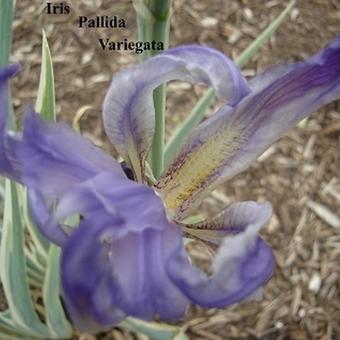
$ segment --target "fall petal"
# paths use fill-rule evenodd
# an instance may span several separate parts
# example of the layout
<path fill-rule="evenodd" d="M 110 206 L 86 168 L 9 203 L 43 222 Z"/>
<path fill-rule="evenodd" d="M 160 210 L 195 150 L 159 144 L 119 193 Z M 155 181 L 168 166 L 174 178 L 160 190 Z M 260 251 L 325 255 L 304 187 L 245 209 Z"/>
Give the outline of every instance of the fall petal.
<path fill-rule="evenodd" d="M 102 172 L 113 172 L 125 179 L 125 174 L 118 163 L 92 144 L 87 139 L 77 135 L 73 130 L 66 125 L 58 123 L 50 123 L 44 122 L 33 110 L 28 110 L 25 117 L 21 158 L 23 166 L 23 171 L 24 183 L 31 189 L 37 190 L 43 194 L 45 198 L 55 198 L 59 197 L 72 186 L 80 183 Z"/>
<path fill-rule="evenodd" d="M 274 258 L 270 248 L 258 235 L 259 230 L 268 222 L 271 214 L 271 207 L 269 203 L 259 204 L 252 202 L 246 202 L 233 205 L 226 211 L 223 228 L 230 231 L 222 240 L 218 240 L 219 246 L 217 254 L 213 261 L 213 274 L 209 277 L 199 269 L 191 265 L 183 248 L 179 247 L 170 259 L 167 267 L 169 275 L 173 281 L 179 288 L 192 302 L 205 307 L 224 307 L 243 300 L 256 292 L 272 274 L 274 269 Z M 231 234 L 236 230 L 236 234 Z"/>
<path fill-rule="evenodd" d="M 87 211 L 80 226 L 73 232 L 64 246 L 62 254 L 62 284 L 65 303 L 73 321 L 80 330 L 90 332 L 106 329 L 113 326 L 126 316 L 132 316 L 147 320 L 151 319 L 158 315 L 164 319 L 169 320 L 177 319 L 183 315 L 189 301 L 172 282 L 167 275 L 165 263 L 181 240 L 181 233 L 178 227 L 169 223 L 166 218 L 162 203 L 150 188 L 145 187 L 139 195 L 130 195 L 112 186 L 108 189 L 107 181 L 99 177 L 96 182 L 88 186 L 83 185 L 82 197 L 92 202 L 87 204 Z M 137 212 L 142 208 L 150 207 L 142 215 Z M 142 186 L 130 181 L 139 191 Z M 109 202 L 115 211 L 106 209 Z M 93 185 L 97 187 L 94 194 Z"/>
<path fill-rule="evenodd" d="M 61 224 L 57 220 L 50 210 L 48 206 L 40 193 L 34 190 L 29 190 L 28 193 L 30 214 L 35 224 L 42 234 L 50 241 L 58 245 L 59 246 L 63 246 L 67 240 L 69 236 L 66 231 L 66 227 Z"/>
<path fill-rule="evenodd" d="M 245 229 L 250 220 L 252 224 L 256 224 L 261 226 L 268 222 L 272 214 L 272 208 L 270 202 L 259 203 L 251 201 L 245 201 L 232 204 L 213 218 L 194 224 L 183 226 L 183 230 L 190 235 L 196 238 L 209 242 L 220 244 L 224 237 L 231 236 L 244 232 Z"/>
<path fill-rule="evenodd" d="M 8 177 L 17 181 L 20 181 L 21 164 L 18 158 L 19 142 L 21 137 L 20 134 L 8 130 L 9 111 L 9 95 L 8 90 L 10 78 L 18 71 L 20 65 L 10 65 L 1 69 L 0 70 L 0 174 Z"/>

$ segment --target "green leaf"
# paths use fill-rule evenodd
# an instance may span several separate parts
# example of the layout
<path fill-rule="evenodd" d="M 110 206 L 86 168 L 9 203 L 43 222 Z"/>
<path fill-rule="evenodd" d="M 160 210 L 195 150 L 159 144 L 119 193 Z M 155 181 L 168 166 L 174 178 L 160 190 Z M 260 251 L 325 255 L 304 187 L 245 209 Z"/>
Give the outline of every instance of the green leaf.
<path fill-rule="evenodd" d="M 25 246 L 25 252 L 26 262 L 29 267 L 35 271 L 35 272 L 43 277 L 46 270 L 46 264 L 45 266 L 40 264 L 37 258 L 36 253 L 29 250 L 27 246 Z M 32 247 L 31 243 L 30 246 Z"/>
<path fill-rule="evenodd" d="M 21 326 L 15 323 L 11 317 L 9 310 L 7 310 L 0 313 L 0 339 L 8 340 L 13 339 L 17 340 L 20 339 L 26 340 L 39 339 L 45 339 L 45 337 L 36 335 L 29 330 L 28 330 Z"/>
<path fill-rule="evenodd" d="M 22 211 L 24 223 L 28 230 L 31 238 L 36 255 L 37 260 L 40 265 L 44 267 L 46 266 L 47 256 L 50 243 L 40 232 L 31 218 L 29 210 L 29 204 L 27 196 L 27 191 L 26 189 L 22 191 L 22 197 L 23 207 Z"/>
<path fill-rule="evenodd" d="M 1 339 L 12 340 L 18 340 L 18 339 L 17 335 L 14 335 L 14 334 L 10 332 L 6 332 L 6 330 L 1 327 L 1 324 L 0 326 L 0 337 Z M 26 338 L 22 338 L 20 339 L 24 339 Z"/>
<path fill-rule="evenodd" d="M 55 121 L 56 116 L 55 113 L 55 97 L 54 84 L 53 67 L 51 55 L 45 33 L 43 30 L 42 37 L 42 57 L 40 79 L 36 105 L 36 111 L 38 111 L 45 120 L 50 120 Z M 27 195 L 26 190 L 22 193 L 23 199 L 22 198 L 23 206 L 23 216 L 26 227 L 27 226 L 32 242 L 31 246 L 32 250 L 29 254 L 26 253 L 31 260 L 33 267 L 35 266 L 37 270 L 41 270 L 41 266 L 45 267 L 46 265 L 47 256 L 50 243 L 47 239 L 43 237 L 32 220 L 29 212 Z M 30 271 L 32 275 L 34 280 L 34 274 Z"/>
<path fill-rule="evenodd" d="M 55 103 L 55 94 L 54 83 L 53 66 L 52 59 L 45 32 L 43 30 L 42 45 L 42 59 L 39 86 L 36 104 L 35 108 L 41 115 L 45 120 L 54 121 L 56 120 Z"/>
<path fill-rule="evenodd" d="M 71 337 L 72 333 L 72 328 L 67 319 L 64 312 L 60 299 L 60 279 L 59 275 L 60 263 L 60 255 L 61 251 L 60 248 L 54 245 L 51 245 L 49 253 L 47 270 L 44 283 L 43 290 L 43 298 L 46 311 L 46 321 L 51 335 L 57 338 L 67 338 Z"/>
<path fill-rule="evenodd" d="M 183 142 L 185 138 L 190 132 L 194 128 L 201 122 L 207 109 L 215 102 L 215 95 L 214 90 L 211 88 L 206 91 L 189 115 L 180 126 L 176 129 L 167 145 L 166 145 L 164 153 L 164 162 L 165 166 L 168 165 L 171 160 L 174 156 L 179 147 Z M 234 63 L 241 67 L 246 64 L 266 41 L 273 35 L 276 30 L 282 23 L 295 4 L 295 0 L 292 0 L 281 14 L 273 21 L 267 27 L 244 51 L 237 59 Z"/>
<path fill-rule="evenodd" d="M 0 3 L 0 68 L 8 64 L 9 60 L 11 44 L 12 34 L 12 28 L 13 12 L 14 4 L 12 0 L 1 0 Z M 12 106 L 9 102 L 9 124 L 12 129 L 16 128 L 15 127 L 15 121 L 12 112 Z"/>
<path fill-rule="evenodd" d="M 24 251 L 24 228 L 22 223 L 20 207 L 18 203 L 18 197 L 16 184 L 6 179 L 5 196 L 5 204 L 2 235 L 0 249 L 0 271 L 1 279 L 12 319 L 18 325 L 29 331 L 37 337 L 48 337 L 48 332 L 46 326 L 40 320 L 34 308 L 30 295 L 28 284 Z"/>
<path fill-rule="evenodd" d="M 28 339 L 37 338 L 29 331 L 28 331 L 20 326 L 16 325 L 12 319 L 10 314 L 8 310 L 5 311 L 0 313 L 0 338 L 3 339 L 16 339 L 14 340 L 23 339 Z"/>
<path fill-rule="evenodd" d="M 26 335 L 25 331 L 21 333 L 19 329 L 14 325 L 12 320 L 10 318 L 10 314 L 7 312 L 2 312 L 0 315 L 0 328 L 1 332 L 6 332 L 4 333 L 15 335 L 13 334 L 20 335 Z"/>
<path fill-rule="evenodd" d="M 2 0 L 0 3 L 0 67 L 8 64 L 10 51 L 12 31 L 13 9 L 13 0 Z"/>
<path fill-rule="evenodd" d="M 277 29 L 282 23 L 294 6 L 296 1 L 292 0 L 281 14 L 273 21 L 269 25 L 243 52 L 236 60 L 237 65 L 241 67 L 247 63 L 263 45 L 274 33 Z"/>
<path fill-rule="evenodd" d="M 27 268 L 27 272 L 29 284 L 32 286 L 38 287 L 39 289 L 42 287 L 44 279 L 44 277 L 38 272 L 33 268 L 31 267 L 29 263 L 26 264 Z"/>
<path fill-rule="evenodd" d="M 153 21 L 154 23 L 154 18 L 150 10 L 144 2 L 143 0 L 133 0 L 133 4 L 136 14 L 137 23 L 138 39 L 139 40 L 143 42 L 149 41 L 151 40 Z M 145 60 L 150 56 L 150 52 L 148 51 L 144 51 L 143 53 L 139 54 L 139 58 L 141 62 Z M 152 23 L 152 25 L 149 24 Z"/>
<path fill-rule="evenodd" d="M 172 326 L 164 324 L 153 322 L 148 322 L 137 319 L 132 318 L 128 318 L 121 323 L 117 326 L 136 333 L 141 333 L 147 336 L 151 340 L 190 340 L 185 334 L 184 329 L 176 326 Z"/>
<path fill-rule="evenodd" d="M 26 271 L 26 262 L 24 252 L 24 230 L 21 217 L 21 213 L 16 184 L 8 180 L 5 185 L 4 210 L 3 215 L 2 234 L 0 248 L 0 274 L 3 288 L 9 308 L 7 312 L 1 313 L 0 318 L 0 337 L 4 339 L 26 339 L 39 338 L 46 339 L 49 335 L 46 327 L 40 320 L 35 310 L 30 296 L 28 284 L 28 279 Z M 0 67 L 8 64 L 10 51 L 12 30 L 13 10 L 13 0 L 0 1 Z M 12 113 L 11 105 L 9 105 L 10 117 L 10 124 L 13 129 L 15 125 Z"/>
<path fill-rule="evenodd" d="M 45 120 L 49 120 L 56 121 L 55 104 L 55 91 L 54 86 L 53 65 L 50 51 L 44 30 L 42 33 L 42 57 L 40 78 L 36 106 L 36 111 L 38 111 Z M 31 219 L 28 207 L 27 191 L 24 192 L 25 197 L 23 200 L 23 213 L 25 224 L 29 231 L 36 252 L 36 256 L 38 263 L 39 261 L 44 267 L 46 264 L 47 255 L 50 244 L 48 240 L 44 238 Z"/>

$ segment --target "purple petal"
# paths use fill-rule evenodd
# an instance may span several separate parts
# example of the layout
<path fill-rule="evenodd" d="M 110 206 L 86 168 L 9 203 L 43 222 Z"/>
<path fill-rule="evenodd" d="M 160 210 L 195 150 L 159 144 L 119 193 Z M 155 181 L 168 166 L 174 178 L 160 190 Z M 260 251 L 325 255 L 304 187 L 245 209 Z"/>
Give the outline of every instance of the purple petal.
<path fill-rule="evenodd" d="M 224 307 L 242 300 L 246 298 L 258 290 L 263 284 L 272 275 L 274 268 L 274 258 L 271 250 L 266 244 L 258 235 L 260 228 L 269 221 L 271 213 L 271 206 L 267 203 L 259 204 L 252 202 L 233 204 L 225 213 L 224 230 L 236 230 L 240 231 L 235 235 L 229 235 L 223 239 L 213 263 L 213 275 L 209 277 L 197 268 L 192 267 L 183 248 L 180 244 L 168 263 L 167 269 L 170 277 L 186 296 L 193 302 L 205 307 Z"/>
<path fill-rule="evenodd" d="M 43 121 L 31 110 L 26 113 L 24 124 L 23 144 L 21 157 L 23 165 L 23 172 L 24 182 L 29 188 L 37 190 L 46 198 L 55 198 L 59 197 L 72 186 L 80 183 L 103 172 L 112 172 L 125 179 L 124 173 L 118 163 L 107 155 L 100 149 L 91 144 L 88 140 L 78 135 L 67 126 L 63 124 L 49 123 Z"/>
<path fill-rule="evenodd" d="M 73 322 L 81 331 L 92 333 L 108 329 L 125 318 L 125 314 L 115 305 L 115 278 L 112 272 L 109 255 L 104 243 L 100 239 L 101 231 L 91 226 L 80 226 L 72 235 L 62 250 L 61 267 L 61 271 L 62 291 L 67 310 L 70 315 Z"/>
<path fill-rule="evenodd" d="M 175 249 L 176 245 L 181 238 L 180 230 L 175 226 L 168 225 L 161 231 L 148 229 L 140 233 L 130 233 L 122 239 L 117 239 L 116 242 L 112 242 L 112 251 L 111 264 L 120 286 L 120 295 L 118 304 L 128 315 L 147 320 L 153 319 L 157 315 L 164 320 L 176 320 L 184 315 L 188 302 L 188 300 L 172 282 L 169 277 L 166 271 L 166 262 Z"/>
<path fill-rule="evenodd" d="M 219 214 L 213 218 L 194 224 L 183 226 L 183 230 L 193 237 L 209 242 L 220 244 L 224 237 L 238 234 L 243 232 L 247 226 L 247 222 L 249 221 L 253 224 L 257 224 L 261 226 L 269 221 L 272 214 L 272 209 L 271 204 L 267 202 L 263 203 L 258 203 L 251 201 L 246 201 L 244 202 L 234 203 Z"/>
<path fill-rule="evenodd" d="M 227 106 L 220 109 L 217 113 L 194 130 L 185 142 L 175 159 L 157 185 L 165 201 L 167 207 L 175 219 L 183 219 L 213 190 L 221 183 L 248 167 L 267 147 L 275 141 L 290 128 L 294 126 L 301 120 L 322 106 L 340 97 L 340 39 L 333 42 L 328 48 L 306 61 L 286 66 L 275 67 L 261 75 L 252 84 L 253 92 L 247 96 L 234 108 Z"/>
<path fill-rule="evenodd" d="M 216 91 L 218 98 L 232 106 L 236 105 L 241 99 L 249 93 L 249 88 L 246 80 L 242 75 L 239 69 L 232 60 L 218 50 L 198 45 L 184 45 L 169 50 L 163 53 L 163 55 L 169 55 L 180 59 L 185 63 L 189 73 L 184 79 L 194 83 L 198 82 L 202 82 L 213 87 Z"/>
<path fill-rule="evenodd" d="M 63 195 L 59 201 L 56 210 L 56 218 L 60 221 L 74 214 L 80 214 L 88 221 L 94 224 L 107 225 L 114 218 L 119 217 L 129 225 L 129 229 L 123 229 L 120 231 L 124 234 L 132 230 L 139 231 L 145 228 L 159 229 L 164 227 L 159 221 L 167 221 L 163 203 L 152 189 L 146 186 L 121 177 L 111 173 L 102 173 L 74 187 Z M 137 217 L 138 223 L 135 222 Z"/>
<path fill-rule="evenodd" d="M 29 203 L 29 207 L 31 216 L 34 222 L 37 227 L 46 238 L 59 246 L 63 246 L 68 238 L 68 234 L 67 233 L 61 224 L 59 224 L 55 217 L 51 213 L 48 208 L 44 199 L 38 192 L 33 190 L 28 190 Z"/>
<path fill-rule="evenodd" d="M 64 247 L 62 255 L 62 286 L 66 305 L 73 321 L 80 330 L 90 332 L 102 330 L 114 325 L 127 315 L 149 320 L 157 315 L 164 319 L 176 319 L 184 314 L 188 301 L 171 281 L 166 273 L 165 264 L 181 238 L 180 230 L 167 221 L 162 202 L 149 187 L 143 187 L 131 181 L 126 181 L 127 187 L 124 193 L 124 183 L 120 187 L 117 180 L 111 187 L 109 178 L 104 175 L 92 180 L 91 185 L 82 185 L 81 195 L 87 202 L 88 211 L 85 215 L 83 224 L 74 231 Z M 114 210 L 108 209 L 109 202 Z M 140 211 L 146 209 L 145 213 Z"/>
<path fill-rule="evenodd" d="M 9 83 L 9 79 L 19 70 L 19 65 L 11 65 L 4 68 L 0 69 L 0 174 L 4 175 L 8 177 L 17 181 L 20 181 L 20 163 L 17 158 L 18 149 L 19 145 L 17 141 L 20 136 L 17 134 L 8 131 L 9 107 L 9 95 L 8 91 Z"/>
<path fill-rule="evenodd" d="M 94 147 L 88 140 L 77 135 L 65 125 L 45 122 L 31 109 L 26 112 L 22 145 L 20 152 L 20 158 L 22 162 L 23 183 L 29 187 L 30 212 L 35 223 L 44 236 L 61 247 L 69 237 L 67 230 L 59 221 L 63 221 L 70 215 L 58 216 L 50 211 L 49 206 L 56 199 L 61 199 L 69 192 L 76 189 L 81 183 L 85 182 L 101 173 L 110 171 L 115 177 L 128 181 L 123 171 L 118 163 L 109 157 L 98 148 Z M 77 196 L 78 204 L 84 202 L 85 198 Z"/>
<path fill-rule="evenodd" d="M 194 83 L 201 82 L 214 87 L 218 95 L 222 100 L 227 101 L 232 105 L 236 104 L 241 98 L 249 92 L 247 84 L 240 72 L 233 62 L 221 53 L 210 48 L 192 45 L 171 49 L 158 56 L 151 58 L 142 64 L 132 67 L 117 74 L 114 78 L 105 99 L 103 109 L 103 116 L 105 129 L 109 138 L 124 159 L 133 167 L 138 179 L 142 178 L 144 163 L 152 141 L 154 130 L 154 119 L 153 90 L 161 84 L 171 80 L 186 80 Z"/>

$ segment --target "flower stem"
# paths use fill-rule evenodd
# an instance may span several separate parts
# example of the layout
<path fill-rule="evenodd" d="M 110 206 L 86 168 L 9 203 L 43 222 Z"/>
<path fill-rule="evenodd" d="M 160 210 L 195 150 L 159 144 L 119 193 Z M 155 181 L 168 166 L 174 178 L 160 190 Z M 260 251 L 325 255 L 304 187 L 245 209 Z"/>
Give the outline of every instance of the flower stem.
<path fill-rule="evenodd" d="M 153 172 L 155 178 L 158 179 L 162 173 L 164 165 L 164 152 L 165 126 L 165 118 L 166 96 L 166 90 L 165 85 L 163 85 L 154 90 L 154 94 L 155 116 L 155 131 L 151 151 L 151 165 Z"/>
<path fill-rule="evenodd" d="M 150 41 L 163 42 L 165 50 L 167 49 L 169 44 L 169 37 L 171 10 L 171 0 L 135 0 L 135 7 L 137 12 L 138 32 L 139 39 L 143 41 L 150 40 Z M 155 130 L 151 153 L 151 167 L 155 178 L 159 178 L 163 170 L 164 164 L 164 156 L 163 151 L 164 147 L 165 127 L 166 90 L 165 85 L 163 85 L 154 90 L 155 122 Z M 152 51 L 149 53 L 143 53 L 141 59 L 143 60 L 158 53 L 157 51 Z"/>
<path fill-rule="evenodd" d="M 0 35 L 0 67 L 7 65 L 9 61 L 10 50 L 11 44 L 12 30 L 13 8 L 13 1 L 1 1 L 0 6 Z"/>

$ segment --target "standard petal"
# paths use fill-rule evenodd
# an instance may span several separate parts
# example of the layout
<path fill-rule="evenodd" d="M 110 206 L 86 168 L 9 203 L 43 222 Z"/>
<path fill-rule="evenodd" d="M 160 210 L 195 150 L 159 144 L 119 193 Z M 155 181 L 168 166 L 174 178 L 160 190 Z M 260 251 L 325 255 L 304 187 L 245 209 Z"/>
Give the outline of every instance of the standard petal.
<path fill-rule="evenodd" d="M 31 110 L 28 110 L 25 117 L 24 124 L 23 143 L 21 155 L 24 182 L 29 188 L 37 190 L 46 197 L 51 199 L 59 197 L 72 186 L 80 183 L 102 172 L 112 172 L 125 179 L 125 174 L 118 163 L 92 144 L 86 139 L 78 135 L 67 126 L 59 123 L 48 123 L 41 120 L 38 115 Z"/>
<path fill-rule="evenodd" d="M 115 75 L 104 102 L 103 111 L 104 127 L 109 138 L 120 154 L 134 169 L 137 178 L 141 180 L 144 167 L 144 162 L 149 150 L 152 141 L 154 130 L 154 119 L 153 90 L 161 84 L 171 80 L 186 80 L 194 83 L 201 82 L 213 86 L 219 98 L 231 105 L 236 104 L 249 90 L 245 80 L 233 62 L 221 53 L 211 48 L 193 45 L 171 49 L 158 56 L 151 58 L 142 64 L 130 68 Z"/>
<path fill-rule="evenodd" d="M 8 91 L 9 83 L 9 79 L 19 70 L 19 65 L 11 65 L 4 68 L 0 69 L 0 174 L 4 175 L 8 177 L 17 181 L 20 181 L 20 163 L 17 157 L 19 147 L 18 138 L 21 137 L 17 134 L 8 131 L 9 107 L 9 95 Z"/>
<path fill-rule="evenodd" d="M 252 84 L 253 92 L 247 96 L 234 108 L 227 106 L 223 107 L 214 115 L 202 124 L 188 137 L 183 146 L 157 185 L 173 218 L 180 220 L 187 216 L 202 200 L 206 196 L 220 184 L 246 168 L 270 145 L 289 129 L 318 108 L 340 97 L 340 39 L 337 39 L 327 48 L 307 61 L 285 66 L 275 67 L 261 75 L 259 79 Z"/>
<path fill-rule="evenodd" d="M 174 282 L 192 302 L 205 307 L 224 307 L 243 300 L 258 290 L 272 274 L 274 269 L 274 258 L 271 250 L 267 245 L 258 235 L 260 228 L 267 223 L 271 215 L 271 206 L 267 203 L 259 204 L 252 202 L 246 202 L 233 205 L 226 211 L 222 228 L 230 231 L 229 235 L 222 240 L 216 256 L 213 261 L 213 274 L 209 277 L 199 269 L 194 267 L 189 263 L 187 255 L 180 244 L 167 264 L 168 274 Z M 236 234 L 232 235 L 235 230 Z"/>

